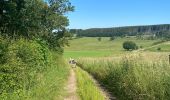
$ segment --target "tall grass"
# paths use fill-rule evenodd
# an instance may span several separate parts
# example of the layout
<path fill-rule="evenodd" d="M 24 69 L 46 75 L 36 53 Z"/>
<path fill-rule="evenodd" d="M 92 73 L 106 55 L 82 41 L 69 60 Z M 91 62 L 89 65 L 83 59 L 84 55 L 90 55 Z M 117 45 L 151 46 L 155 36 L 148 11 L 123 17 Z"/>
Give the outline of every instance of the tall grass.
<path fill-rule="evenodd" d="M 105 100 L 105 98 L 103 94 L 102 94 L 100 90 L 96 85 L 92 79 L 88 74 L 88 73 L 79 68 L 77 68 L 76 73 L 77 79 L 77 83 L 78 89 L 77 91 L 79 95 L 81 100 Z"/>
<path fill-rule="evenodd" d="M 138 55 L 133 55 L 122 57 L 122 59 L 116 60 L 117 59 L 109 60 L 104 60 L 106 59 L 100 60 L 96 60 L 98 59 L 92 60 L 84 60 L 79 59 L 79 63 L 81 67 L 90 73 L 105 87 L 115 96 L 119 99 L 122 100 L 136 100 L 140 99 L 145 100 L 169 100 L 170 98 L 170 67 L 166 59 L 159 56 L 152 57 L 152 55 L 144 55 L 140 54 Z"/>
<path fill-rule="evenodd" d="M 65 90 L 64 89 L 69 74 L 69 70 L 68 66 L 65 62 L 64 59 L 55 52 L 52 52 L 53 56 L 51 64 L 47 70 L 47 71 L 42 74 L 39 74 L 37 78 L 38 82 L 38 83 L 31 91 L 30 89 L 30 94 L 28 96 L 27 100 L 63 100 L 63 98 L 66 94 Z"/>

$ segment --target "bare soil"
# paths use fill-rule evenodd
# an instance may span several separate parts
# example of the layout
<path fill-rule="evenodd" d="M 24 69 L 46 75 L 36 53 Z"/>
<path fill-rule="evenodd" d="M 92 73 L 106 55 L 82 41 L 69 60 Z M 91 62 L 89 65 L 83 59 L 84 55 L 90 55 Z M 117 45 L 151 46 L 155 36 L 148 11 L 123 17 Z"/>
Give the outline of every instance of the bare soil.
<path fill-rule="evenodd" d="M 67 86 L 65 88 L 67 92 L 68 95 L 63 99 L 65 100 L 79 100 L 76 92 L 77 87 L 76 86 L 76 78 L 75 74 L 74 69 L 71 69 L 70 72 L 70 77 L 69 75 Z"/>

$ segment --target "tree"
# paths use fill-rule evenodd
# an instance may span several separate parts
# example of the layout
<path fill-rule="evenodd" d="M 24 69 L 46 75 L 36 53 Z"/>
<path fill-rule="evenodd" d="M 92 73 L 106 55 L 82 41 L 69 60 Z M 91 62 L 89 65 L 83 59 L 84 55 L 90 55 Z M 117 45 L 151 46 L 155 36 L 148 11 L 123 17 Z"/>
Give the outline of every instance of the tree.
<path fill-rule="evenodd" d="M 10 38 L 17 38 L 21 36 L 27 38 L 31 39 L 36 38 L 40 38 L 44 39 L 48 43 L 50 47 L 54 47 L 55 46 L 51 44 L 57 44 L 59 45 L 54 45 L 58 47 L 57 48 L 62 46 L 66 43 L 67 45 L 66 39 L 68 35 L 67 29 L 66 28 L 69 24 L 69 22 L 67 18 L 64 14 L 70 11 L 74 11 L 74 8 L 69 1 L 70 0 L 46 0 L 46 2 L 43 1 L 45 0 L 1 0 L 0 3 L 1 8 L 0 9 L 0 35 L 12 37 Z M 57 30 L 54 33 L 53 30 Z M 49 39 L 53 39 L 50 42 Z"/>
<path fill-rule="evenodd" d="M 1 34 L 7 34 L 11 36 L 17 35 L 21 36 L 25 36 L 29 37 L 34 36 L 41 35 L 45 34 L 50 33 L 55 29 L 62 30 L 67 26 L 68 26 L 68 21 L 67 17 L 64 16 L 64 14 L 70 11 L 73 11 L 74 8 L 68 0 L 46 0 L 48 3 L 48 4 L 44 2 L 44 0 L 1 0 L 0 3 L 1 8 L 0 11 L 0 30 Z"/>
<path fill-rule="evenodd" d="M 136 45 L 137 44 L 132 41 L 126 41 L 123 43 L 123 47 L 124 49 L 130 51 L 128 50 L 133 50 L 138 49 L 138 46 Z"/>
<path fill-rule="evenodd" d="M 103 38 L 99 37 L 97 39 L 98 41 L 102 41 L 100 40 Z"/>
<path fill-rule="evenodd" d="M 159 32 L 164 31 L 170 32 L 170 24 L 166 24 L 164 25 L 157 25 L 141 26 L 130 26 L 124 27 L 108 28 L 94 28 L 82 30 L 80 29 L 72 29 L 74 30 L 74 34 L 77 34 L 79 36 L 94 37 L 109 37 L 114 36 L 119 37 L 130 36 L 134 36 L 138 35 L 138 39 L 139 38 L 144 35 L 149 35 L 154 34 L 158 32 L 159 35 Z"/>
<path fill-rule="evenodd" d="M 112 41 L 116 38 L 113 36 L 111 38 L 110 36 L 110 41 Z"/>

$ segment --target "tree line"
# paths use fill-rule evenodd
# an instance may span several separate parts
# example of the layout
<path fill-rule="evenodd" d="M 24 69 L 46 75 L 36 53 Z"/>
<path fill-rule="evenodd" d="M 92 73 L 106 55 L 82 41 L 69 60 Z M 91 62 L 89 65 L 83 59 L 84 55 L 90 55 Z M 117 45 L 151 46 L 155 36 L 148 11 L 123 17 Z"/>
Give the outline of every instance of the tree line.
<path fill-rule="evenodd" d="M 85 36 L 88 37 L 105 37 L 120 36 L 130 36 L 145 35 L 151 35 L 164 36 L 170 32 L 170 24 L 165 24 L 161 25 L 156 25 L 140 26 L 130 26 L 124 27 L 108 28 L 98 28 L 84 29 L 86 30 L 80 29 L 71 29 L 70 32 L 77 35 L 79 37 Z"/>

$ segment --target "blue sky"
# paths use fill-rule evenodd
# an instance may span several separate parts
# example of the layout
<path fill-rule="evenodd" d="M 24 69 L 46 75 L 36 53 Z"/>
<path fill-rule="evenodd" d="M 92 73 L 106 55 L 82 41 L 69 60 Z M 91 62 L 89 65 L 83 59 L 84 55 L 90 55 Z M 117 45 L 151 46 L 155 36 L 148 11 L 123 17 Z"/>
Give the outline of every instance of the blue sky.
<path fill-rule="evenodd" d="M 68 17 L 70 21 L 70 25 L 69 28 L 73 28 L 80 29 L 78 28 L 84 29 L 91 28 L 110 27 L 128 26 L 141 25 L 163 24 L 170 24 L 170 0 L 70 0 L 70 1 L 75 7 L 75 11 L 67 14 Z"/>

